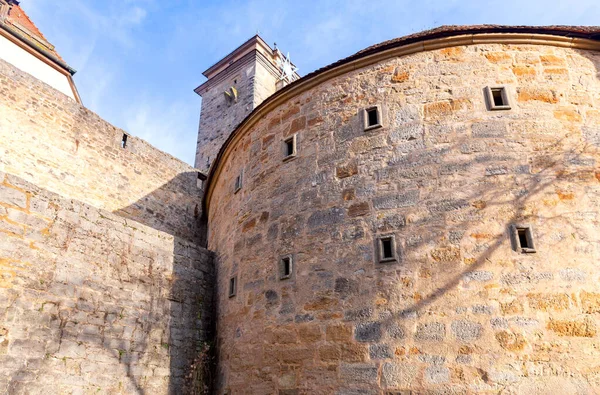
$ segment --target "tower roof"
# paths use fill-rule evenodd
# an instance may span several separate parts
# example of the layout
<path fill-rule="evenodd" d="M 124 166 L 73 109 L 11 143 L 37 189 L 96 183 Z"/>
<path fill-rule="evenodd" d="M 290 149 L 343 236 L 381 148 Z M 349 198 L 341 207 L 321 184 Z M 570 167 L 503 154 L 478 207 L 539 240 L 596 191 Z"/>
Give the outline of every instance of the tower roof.
<path fill-rule="evenodd" d="M 12 39 L 16 40 L 39 53 L 69 72 L 71 75 L 76 71 L 67 65 L 51 43 L 45 37 L 20 6 L 19 0 L 0 0 L 0 30 L 9 34 Z"/>

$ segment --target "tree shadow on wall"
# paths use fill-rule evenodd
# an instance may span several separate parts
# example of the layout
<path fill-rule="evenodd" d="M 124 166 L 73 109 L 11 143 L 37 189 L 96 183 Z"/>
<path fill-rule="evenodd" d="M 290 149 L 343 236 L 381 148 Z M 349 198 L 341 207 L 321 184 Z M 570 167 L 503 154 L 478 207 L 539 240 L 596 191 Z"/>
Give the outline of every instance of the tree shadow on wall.
<path fill-rule="evenodd" d="M 553 142 L 546 140 L 540 150 L 530 157 L 526 166 L 520 166 L 515 175 L 509 169 L 516 164 L 507 160 L 508 172 L 502 166 L 489 169 L 487 186 L 481 189 L 481 178 L 476 177 L 470 182 L 457 183 L 457 191 L 446 190 L 439 193 L 460 197 L 441 200 L 442 206 L 429 206 L 429 217 L 396 230 L 403 240 L 408 240 L 411 235 L 422 235 L 419 239 L 410 243 L 403 251 L 410 259 L 411 250 L 426 251 L 428 256 L 434 253 L 428 249 L 433 246 L 451 254 L 451 259 L 423 265 L 423 275 L 436 277 L 436 271 L 442 271 L 443 281 L 417 297 L 407 297 L 409 301 L 399 313 L 381 320 L 382 328 L 388 328 L 398 319 L 402 320 L 425 316 L 444 306 L 432 307 L 437 302 L 442 303 L 443 297 L 456 292 L 462 282 L 469 289 L 468 282 L 489 281 L 487 270 L 497 267 L 492 261 L 494 255 L 512 250 L 520 253 L 519 244 L 510 225 L 538 223 L 561 229 L 558 236 L 577 240 L 582 253 L 587 253 L 590 260 L 599 250 L 600 242 L 590 230 L 589 224 L 596 221 L 582 219 L 582 214 L 575 201 L 563 209 L 541 214 L 537 212 L 536 205 L 541 205 L 546 200 L 568 201 L 576 198 L 570 192 L 570 185 L 583 184 L 592 188 L 600 182 L 600 127 L 595 119 L 587 118 L 581 127 L 574 129 L 569 125 L 562 125 L 567 131 L 565 137 Z M 506 225 L 505 230 L 482 242 L 472 242 L 464 256 L 461 250 L 456 258 L 458 244 L 463 251 L 462 239 L 481 229 L 482 221 L 490 212 L 502 212 L 506 215 L 501 219 Z M 516 265 L 498 281 L 519 281 L 536 281 L 536 270 L 531 262 L 537 262 L 535 256 L 512 255 L 508 257 Z M 597 73 L 588 83 L 597 84 L 600 79 L 600 53 L 593 57 L 589 52 L 579 51 L 583 56 L 589 58 L 595 65 Z M 390 279 L 388 270 L 381 265 L 382 270 L 376 270 L 378 283 L 384 283 Z M 458 140 L 448 151 L 459 150 L 461 145 L 471 142 L 471 137 Z M 503 177 L 514 177 L 512 185 L 492 181 Z M 449 230 L 457 231 L 459 242 L 450 240 Z M 573 106 L 575 119 L 583 115 Z M 471 264 L 463 265 L 463 258 L 469 258 Z M 455 164 L 460 170 L 462 163 L 459 159 Z M 595 191 L 585 192 L 589 199 Z M 543 226 L 537 230 L 542 233 L 546 233 Z M 483 374 L 483 380 L 488 383 L 487 374 Z M 593 97 L 589 97 L 591 106 L 594 101 Z M 575 190 L 582 193 L 584 187 Z M 453 164 L 442 160 L 442 164 Z"/>
<path fill-rule="evenodd" d="M 196 172 L 182 174 L 131 205 L 111 214 L 38 189 L 36 196 L 50 195 L 49 200 L 55 208 L 53 221 L 48 229 L 44 253 L 52 254 L 44 273 L 32 273 L 29 286 L 46 300 L 36 314 L 39 327 L 44 328 L 45 356 L 28 355 L 26 361 L 12 374 L 8 387 L 9 393 L 28 393 L 33 390 L 31 376 L 40 384 L 54 382 L 56 387 L 64 384 L 53 376 L 62 371 L 68 384 L 96 391 L 106 390 L 147 395 L 163 392 L 167 379 L 169 394 L 191 394 L 197 386 L 186 378 L 202 344 L 211 340 L 214 332 L 213 299 L 214 272 L 211 253 L 204 249 L 204 220 L 195 214 L 196 201 L 177 192 L 182 183 L 192 182 L 196 189 Z M 78 215 L 61 215 L 65 211 L 70 211 Z M 181 207 L 183 202 L 189 203 L 192 207 Z M 73 307 L 70 298 L 77 299 Z"/>

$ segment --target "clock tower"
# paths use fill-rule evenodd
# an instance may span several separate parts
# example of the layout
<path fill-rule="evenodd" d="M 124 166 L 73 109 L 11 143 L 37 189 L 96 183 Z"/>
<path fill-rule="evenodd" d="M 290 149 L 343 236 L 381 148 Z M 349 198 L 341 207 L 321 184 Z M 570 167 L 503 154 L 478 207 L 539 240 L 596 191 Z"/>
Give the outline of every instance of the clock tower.
<path fill-rule="evenodd" d="M 208 80 L 195 89 L 196 93 L 202 97 L 202 102 L 195 163 L 195 167 L 204 172 L 208 171 L 210 166 L 222 145 L 231 133 L 244 119 L 251 112 L 267 98 L 283 86 L 299 78 L 294 65 L 277 49 L 272 49 L 260 36 L 255 35 L 221 60 L 202 73 Z"/>

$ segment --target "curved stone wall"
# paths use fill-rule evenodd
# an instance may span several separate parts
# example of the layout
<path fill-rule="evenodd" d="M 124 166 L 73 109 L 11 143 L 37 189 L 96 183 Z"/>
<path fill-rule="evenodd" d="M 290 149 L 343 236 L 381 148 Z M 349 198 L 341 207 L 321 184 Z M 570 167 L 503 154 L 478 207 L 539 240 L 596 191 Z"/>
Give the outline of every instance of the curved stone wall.
<path fill-rule="evenodd" d="M 541 45 L 482 44 L 446 48 L 388 59 L 322 83 L 272 110 L 238 141 L 215 182 L 209 204 L 209 248 L 218 254 L 218 322 L 219 374 L 221 393 L 290 394 L 305 393 L 376 394 L 399 390 L 455 392 L 588 393 L 600 388 L 599 336 L 600 290 L 597 268 L 600 256 L 599 218 L 600 190 L 600 53 Z M 512 109 L 489 112 L 484 95 L 485 86 L 506 86 Z M 522 253 L 515 250 L 510 225 L 531 225 L 536 253 Z M 395 235 L 397 262 L 379 264 L 376 239 L 382 235 Z M 380 105 L 384 127 L 363 131 L 362 108 Z M 289 254 L 294 258 L 291 279 L 279 280 L 279 258 Z M 296 133 L 297 157 L 283 161 L 283 141 Z M 237 277 L 236 296 L 227 297 L 231 277 Z M 243 172 L 242 188 L 235 193 L 235 178 Z"/>

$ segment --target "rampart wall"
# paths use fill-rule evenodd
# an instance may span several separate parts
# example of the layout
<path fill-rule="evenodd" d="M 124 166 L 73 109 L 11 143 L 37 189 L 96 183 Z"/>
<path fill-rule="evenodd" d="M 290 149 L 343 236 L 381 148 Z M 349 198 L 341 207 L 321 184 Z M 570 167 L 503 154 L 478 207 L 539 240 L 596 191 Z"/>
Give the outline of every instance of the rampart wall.
<path fill-rule="evenodd" d="M 126 394 L 183 394 L 192 386 L 186 379 L 201 344 L 209 340 L 213 329 L 213 255 L 204 248 L 204 227 L 200 220 L 202 191 L 197 187 L 197 173 L 193 168 L 152 147 L 142 140 L 129 136 L 125 148 L 121 147 L 123 132 L 43 83 L 0 60 L 0 393 L 19 394 L 105 393 Z"/>

